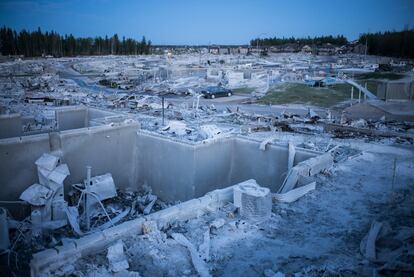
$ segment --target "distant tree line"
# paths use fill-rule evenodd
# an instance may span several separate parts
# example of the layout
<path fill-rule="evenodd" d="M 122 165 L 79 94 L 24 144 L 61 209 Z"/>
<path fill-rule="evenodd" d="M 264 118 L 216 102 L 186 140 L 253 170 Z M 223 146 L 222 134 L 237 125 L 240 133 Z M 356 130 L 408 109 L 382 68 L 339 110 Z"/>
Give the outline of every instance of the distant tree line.
<path fill-rule="evenodd" d="M 278 46 L 288 44 L 299 44 L 300 46 L 309 45 L 320 45 L 328 43 L 335 45 L 346 45 L 349 41 L 342 35 L 334 36 L 328 35 L 330 36 L 319 36 L 311 38 L 312 37 L 302 38 L 297 38 L 293 37 L 287 38 L 276 38 L 278 37 L 270 38 L 262 38 L 264 39 L 257 38 L 250 41 L 250 45 L 253 46 L 259 45 L 260 46 Z"/>
<path fill-rule="evenodd" d="M 4 55 L 23 55 L 27 57 L 33 57 L 51 55 L 56 57 L 67 56 L 90 55 L 126 55 L 149 54 L 151 47 L 151 40 L 147 41 L 144 36 L 140 42 L 133 39 L 123 37 L 121 40 L 116 33 L 111 37 L 77 38 L 72 35 L 61 35 L 55 32 L 42 32 L 40 28 L 36 31 L 31 32 L 24 30 L 17 32 L 10 28 L 2 27 L 0 30 L 0 52 Z"/>
<path fill-rule="evenodd" d="M 368 53 L 372 55 L 390 56 L 393 57 L 409 58 L 414 59 L 414 30 L 405 30 L 401 31 L 370 33 L 362 34 L 359 38 L 359 42 L 363 44 L 367 43 L 368 49 Z"/>

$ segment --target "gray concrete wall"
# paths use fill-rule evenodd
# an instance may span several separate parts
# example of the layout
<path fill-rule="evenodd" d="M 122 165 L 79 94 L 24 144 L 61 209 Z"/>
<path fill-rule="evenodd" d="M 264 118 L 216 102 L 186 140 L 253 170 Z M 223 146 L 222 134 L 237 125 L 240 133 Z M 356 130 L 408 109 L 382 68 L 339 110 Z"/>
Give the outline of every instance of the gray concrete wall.
<path fill-rule="evenodd" d="M 135 170 L 136 136 L 136 132 L 138 128 L 138 123 L 131 124 L 116 126 L 103 126 L 72 130 L 60 132 L 60 138 L 62 161 L 68 164 L 71 174 L 68 178 L 68 183 L 80 183 L 86 176 L 86 165 L 92 166 L 92 176 L 108 173 L 112 173 L 116 186 L 120 188 L 135 187 Z"/>
<path fill-rule="evenodd" d="M 73 107 L 68 107 L 56 109 L 55 113 L 56 117 L 57 126 L 59 131 L 75 129 L 88 127 L 88 110 L 86 107 L 78 106 Z"/>
<path fill-rule="evenodd" d="M 3 115 L 0 115 L 0 139 L 5 138 L 17 137 L 22 135 L 22 120 L 20 114 L 7 114 Z"/>
<path fill-rule="evenodd" d="M 119 188 L 136 187 L 135 173 L 136 153 L 136 133 L 139 123 L 132 123 L 127 125 L 115 126 L 104 126 L 51 133 L 4 139 L 0 139 L 0 183 L 1 187 L 0 194 L 0 200 L 17 200 L 22 192 L 28 187 L 38 181 L 37 170 L 34 162 L 44 153 L 51 153 L 60 156 L 62 162 L 68 164 L 71 174 L 65 182 L 67 190 L 68 185 L 81 182 L 86 176 L 86 165 L 91 165 L 93 175 L 112 173 L 115 183 Z"/>
<path fill-rule="evenodd" d="M 43 153 L 47 153 L 50 151 L 49 136 L 48 134 L 42 134 L 38 135 L 35 135 L 23 137 L 18 137 L 0 140 L 0 200 L 17 200 L 23 191 L 38 180 L 36 167 L 34 163 Z"/>
<path fill-rule="evenodd" d="M 114 115 L 118 115 L 120 114 L 116 113 L 99 109 L 93 108 L 88 108 L 88 121 L 100 118 L 114 116 Z"/>
<path fill-rule="evenodd" d="M 242 138 L 238 138 L 235 142 L 237 151 L 235 151 L 234 160 L 234 167 L 232 177 L 231 184 L 236 184 L 248 179 L 254 179 L 262 186 L 268 187 L 273 191 L 277 191 L 286 176 L 288 159 L 288 145 L 283 145 L 273 144 L 267 145 L 265 152 L 259 149 L 260 142 Z M 296 164 L 300 162 L 316 155 L 316 153 L 302 149 L 296 149 L 294 164 Z"/>
<path fill-rule="evenodd" d="M 232 184 L 232 178 L 236 153 L 239 150 L 235 148 L 235 138 L 225 138 L 210 143 L 202 144 L 197 144 L 194 148 L 194 158 L 195 171 L 194 182 L 195 186 L 194 195 L 192 198 L 204 195 L 208 192 L 217 189 L 226 187 Z"/>
<path fill-rule="evenodd" d="M 137 161 L 136 165 L 137 189 L 144 184 L 149 184 L 152 188 L 154 193 L 163 199 L 168 200 L 178 200 L 191 199 L 195 194 L 194 174 L 195 170 L 194 159 L 194 146 L 183 142 L 174 141 L 157 135 L 148 134 L 144 132 L 138 132 L 137 145 Z"/>
<path fill-rule="evenodd" d="M 137 142 L 137 188 L 147 183 L 159 197 L 165 200 L 186 200 L 201 196 L 212 190 L 232 185 L 251 178 L 256 179 L 260 185 L 268 187 L 273 191 L 277 190 L 283 182 L 287 172 L 288 150 L 287 145 L 269 145 L 265 152 L 259 149 L 260 142 L 241 138 L 224 138 L 212 142 L 191 144 L 175 141 L 156 135 L 150 134 L 144 131 L 139 131 Z M 300 149 L 296 149 L 295 164 L 308 158 L 316 156 L 316 152 Z"/>
<path fill-rule="evenodd" d="M 143 184 L 148 184 L 162 200 L 186 200 L 200 196 L 212 190 L 229 186 L 251 178 L 256 179 L 258 183 L 275 191 L 281 184 L 287 171 L 288 145 L 269 145 L 264 152 L 259 149 L 260 142 L 237 137 L 219 139 L 211 142 L 191 143 L 180 142 L 158 135 L 139 130 L 138 122 L 120 125 L 85 128 L 17 138 L 0 140 L 0 169 L 3 191 L 0 191 L 0 199 L 16 200 L 22 191 L 37 181 L 37 174 L 34 162 L 41 154 L 53 151 L 61 157 L 62 162 L 68 164 L 71 174 L 66 181 L 67 185 L 81 182 L 85 178 L 87 165 L 92 166 L 92 175 L 111 173 L 118 188 L 140 189 Z M 314 152 L 297 148 L 295 164 L 317 154 Z"/>

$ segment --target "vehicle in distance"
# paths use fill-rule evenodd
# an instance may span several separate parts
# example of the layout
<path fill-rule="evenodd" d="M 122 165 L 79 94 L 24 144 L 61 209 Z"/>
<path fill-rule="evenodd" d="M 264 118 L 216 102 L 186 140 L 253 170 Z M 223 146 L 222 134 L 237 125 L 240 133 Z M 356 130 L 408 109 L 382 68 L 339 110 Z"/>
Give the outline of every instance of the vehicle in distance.
<path fill-rule="evenodd" d="M 213 99 L 217 97 L 224 97 L 228 96 L 228 97 L 232 95 L 232 91 L 229 89 L 225 88 L 221 86 L 209 86 L 202 90 L 201 92 L 204 98 L 208 98 Z"/>

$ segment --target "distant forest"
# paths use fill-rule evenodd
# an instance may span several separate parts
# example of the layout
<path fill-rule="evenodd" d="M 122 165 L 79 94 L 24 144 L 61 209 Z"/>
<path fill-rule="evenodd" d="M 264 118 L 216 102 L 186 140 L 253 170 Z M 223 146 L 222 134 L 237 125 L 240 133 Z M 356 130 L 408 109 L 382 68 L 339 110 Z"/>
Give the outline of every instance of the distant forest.
<path fill-rule="evenodd" d="M 302 38 L 297 38 L 293 37 L 287 38 L 275 38 L 277 37 L 272 38 L 254 39 L 250 41 L 251 46 L 256 46 L 257 44 L 260 46 L 278 46 L 287 44 L 296 43 L 302 46 L 307 45 L 320 45 L 328 43 L 335 45 L 345 45 L 349 42 L 344 36 L 341 35 L 337 36 L 323 36 L 311 38 L 312 37 Z"/>
<path fill-rule="evenodd" d="M 403 31 L 382 32 L 374 33 L 368 33 L 360 35 L 358 42 L 365 45 L 366 42 L 368 46 L 368 53 L 372 55 L 378 55 L 394 57 L 409 58 L 414 59 L 414 30 L 405 30 Z M 308 45 L 321 45 L 326 43 L 330 43 L 334 45 L 340 46 L 348 44 L 348 40 L 344 36 L 341 35 L 337 36 L 325 36 L 310 38 L 312 37 L 304 38 L 273 38 L 253 39 L 250 43 L 252 47 L 257 45 L 261 46 L 277 46 L 294 43 L 301 46 Z"/>
<path fill-rule="evenodd" d="M 112 37 L 78 38 L 71 35 L 61 35 L 55 32 L 42 32 L 39 27 L 37 31 L 30 32 L 25 30 L 18 32 L 10 28 L 2 27 L 0 30 L 0 52 L 4 55 L 23 55 L 26 57 L 35 57 L 49 55 L 56 57 L 68 56 L 91 55 L 126 55 L 149 54 L 151 47 L 151 41 L 147 41 L 144 36 L 140 42 L 133 39 L 123 37 L 121 40 L 116 33 Z"/>
<path fill-rule="evenodd" d="M 368 47 L 368 53 L 372 55 L 378 55 L 395 57 L 408 58 L 414 59 L 414 30 L 403 30 L 405 31 L 392 32 L 388 32 L 380 33 L 382 32 L 364 34 L 359 37 L 359 42 L 363 44 L 367 43 Z"/>

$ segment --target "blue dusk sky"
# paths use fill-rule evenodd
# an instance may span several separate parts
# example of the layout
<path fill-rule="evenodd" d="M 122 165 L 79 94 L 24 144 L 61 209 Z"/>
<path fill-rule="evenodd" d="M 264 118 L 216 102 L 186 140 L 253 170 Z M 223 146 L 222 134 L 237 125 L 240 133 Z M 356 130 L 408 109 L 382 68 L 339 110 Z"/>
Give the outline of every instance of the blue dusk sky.
<path fill-rule="evenodd" d="M 123 36 L 139 39 L 144 35 L 155 44 L 248 44 L 251 39 L 257 37 L 296 37 L 343 34 L 350 40 L 357 39 L 360 33 L 393 30 L 401 30 L 406 27 L 414 28 L 414 0 L 314 0 L 310 1 L 300 0 L 281 1 L 259 0 L 160 0 L 144 1 L 120 0 L 116 1 L 106 0 L 52 0 L 0 0 L 0 24 L 19 30 L 34 30 L 39 27 L 44 31 L 56 31 L 62 34 L 72 34 L 76 36 L 101 36 L 117 34 Z"/>

